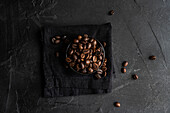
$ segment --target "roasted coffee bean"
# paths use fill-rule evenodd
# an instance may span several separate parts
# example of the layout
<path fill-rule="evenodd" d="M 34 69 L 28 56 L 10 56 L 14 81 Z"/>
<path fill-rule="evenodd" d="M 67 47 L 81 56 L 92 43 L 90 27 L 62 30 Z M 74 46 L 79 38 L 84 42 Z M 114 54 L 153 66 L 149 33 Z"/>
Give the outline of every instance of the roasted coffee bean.
<path fill-rule="evenodd" d="M 82 59 L 85 58 L 85 54 L 83 53 L 81 53 L 81 57 Z"/>
<path fill-rule="evenodd" d="M 70 49 L 69 55 L 72 55 L 74 51 L 73 48 L 71 51 Z"/>
<path fill-rule="evenodd" d="M 60 40 L 55 40 L 55 44 L 59 44 L 60 42 Z"/>
<path fill-rule="evenodd" d="M 108 76 L 107 75 L 107 72 L 104 72 L 104 77 Z"/>
<path fill-rule="evenodd" d="M 114 103 L 115 107 L 120 107 L 120 103 L 118 102 L 116 102 Z"/>
<path fill-rule="evenodd" d="M 90 60 L 86 60 L 86 64 L 89 65 L 90 64 Z"/>
<path fill-rule="evenodd" d="M 104 67 L 103 65 L 102 69 L 103 71 L 107 71 L 107 67 Z"/>
<path fill-rule="evenodd" d="M 76 68 L 78 72 L 80 69 L 79 64 L 76 64 Z"/>
<path fill-rule="evenodd" d="M 99 66 L 97 63 L 93 63 L 93 69 L 96 70 L 100 67 Z"/>
<path fill-rule="evenodd" d="M 89 59 L 90 55 L 89 53 L 86 58 L 87 59 Z"/>
<path fill-rule="evenodd" d="M 82 50 L 83 48 L 83 44 L 79 44 L 79 49 Z"/>
<path fill-rule="evenodd" d="M 97 45 L 97 41 L 95 39 L 93 42 L 93 45 Z"/>
<path fill-rule="evenodd" d="M 98 65 L 100 66 L 101 65 L 101 61 L 99 59 L 98 61 Z"/>
<path fill-rule="evenodd" d="M 88 69 L 89 73 L 93 73 L 93 69 L 91 67 L 89 68 Z"/>
<path fill-rule="evenodd" d="M 79 43 L 79 40 L 78 39 L 74 39 L 74 43 Z"/>
<path fill-rule="evenodd" d="M 126 67 L 128 64 L 127 60 L 126 62 L 125 60 L 122 64 L 122 66 Z"/>
<path fill-rule="evenodd" d="M 115 13 L 114 10 L 112 10 L 108 13 L 111 15 L 113 15 Z"/>
<path fill-rule="evenodd" d="M 138 75 L 136 74 L 135 74 L 131 77 L 133 77 L 133 79 L 137 80 L 138 79 Z"/>
<path fill-rule="evenodd" d="M 56 57 L 59 57 L 59 52 L 56 52 Z"/>
<path fill-rule="evenodd" d="M 100 74 L 95 74 L 96 78 L 101 79 L 101 78 Z"/>
<path fill-rule="evenodd" d="M 83 48 L 86 49 L 87 49 L 86 43 Z"/>
<path fill-rule="evenodd" d="M 86 34 L 84 34 L 84 37 L 87 38 L 89 36 Z"/>
<path fill-rule="evenodd" d="M 84 54 L 88 54 L 90 51 L 88 49 L 84 49 L 83 52 Z"/>
<path fill-rule="evenodd" d="M 92 43 L 94 40 L 94 38 L 91 38 L 90 42 Z"/>
<path fill-rule="evenodd" d="M 84 69 L 85 67 L 84 63 L 82 61 L 81 63 L 81 69 Z"/>
<path fill-rule="evenodd" d="M 88 37 L 85 37 L 84 40 L 85 41 L 87 42 L 89 39 Z"/>
<path fill-rule="evenodd" d="M 96 49 L 97 52 L 100 52 L 101 50 L 101 48 Z"/>
<path fill-rule="evenodd" d="M 122 73 L 126 73 L 126 68 L 123 68 L 121 69 Z"/>
<path fill-rule="evenodd" d="M 70 65 L 70 67 L 74 67 L 75 63 L 76 62 L 72 62 L 68 65 Z"/>
<path fill-rule="evenodd" d="M 84 59 L 81 59 L 82 62 L 84 62 Z"/>
<path fill-rule="evenodd" d="M 152 56 L 154 55 L 148 57 L 150 58 L 148 59 L 152 60 L 156 60 L 156 56 Z"/>
<path fill-rule="evenodd" d="M 66 63 L 67 61 L 68 63 L 72 61 L 68 56 L 66 59 Z"/>
<path fill-rule="evenodd" d="M 90 49 L 92 45 L 90 44 L 92 43 L 88 43 L 88 44 L 87 48 Z"/>
<path fill-rule="evenodd" d="M 56 38 L 52 38 L 52 43 L 55 43 Z"/>
<path fill-rule="evenodd" d="M 76 61 L 79 63 L 82 61 L 79 59 Z"/>
<path fill-rule="evenodd" d="M 102 56 L 99 56 L 99 60 L 102 60 L 103 59 Z"/>
<path fill-rule="evenodd" d="M 100 74 L 104 73 L 103 72 L 101 69 L 97 69 L 97 73 Z"/>
<path fill-rule="evenodd" d="M 61 39 L 61 37 L 60 36 L 56 36 L 56 39 Z"/>
<path fill-rule="evenodd" d="M 72 48 L 75 49 L 77 48 L 77 44 L 72 44 Z"/>
<path fill-rule="evenodd" d="M 104 62 L 106 63 L 107 62 L 107 58 L 105 58 Z"/>
<path fill-rule="evenodd" d="M 97 57 L 95 56 L 93 56 L 93 62 L 97 62 Z"/>
<path fill-rule="evenodd" d="M 104 66 L 106 66 L 106 61 L 105 63 L 104 61 L 102 66 L 106 67 Z"/>
<path fill-rule="evenodd" d="M 77 55 L 80 56 L 80 52 L 76 52 Z"/>
<path fill-rule="evenodd" d="M 74 53 L 73 58 L 75 62 L 77 59 L 77 57 Z"/>
<path fill-rule="evenodd" d="M 106 47 L 106 42 L 103 42 L 103 47 Z"/>
<path fill-rule="evenodd" d="M 83 74 L 87 73 L 87 71 L 85 67 L 82 71 Z"/>
<path fill-rule="evenodd" d="M 78 40 L 81 40 L 82 38 L 82 36 L 80 34 L 78 37 Z"/>

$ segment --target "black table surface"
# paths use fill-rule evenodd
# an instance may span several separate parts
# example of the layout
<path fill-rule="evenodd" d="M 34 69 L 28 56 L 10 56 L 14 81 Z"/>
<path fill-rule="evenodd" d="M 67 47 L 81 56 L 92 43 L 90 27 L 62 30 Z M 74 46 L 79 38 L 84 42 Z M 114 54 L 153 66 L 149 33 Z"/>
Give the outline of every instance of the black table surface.
<path fill-rule="evenodd" d="M 0 59 L 0 113 L 114 113 L 170 113 L 170 36 L 170 0 L 31 0 L 0 0 L 0 52 L 1 50 Z M 112 88 L 112 92 L 107 94 L 74 96 L 53 98 L 42 98 L 43 86 L 42 55 L 42 50 L 40 29 L 45 25 L 71 25 L 94 24 L 99 24 L 108 23 L 109 21 L 112 24 L 113 50 L 114 61 L 116 76 L 113 77 Z M 121 73 L 121 65 L 124 60 L 129 61 L 126 74 Z M 119 108 L 114 107 L 113 103 L 117 101 L 121 103 L 121 107 Z M 154 55 L 158 58 L 154 61 L 152 61 L 147 58 L 151 55 Z M 134 74 L 138 74 L 139 78 L 138 80 L 134 80 L 130 77 Z M 108 15 L 108 12 L 113 9 L 115 11 L 115 15 Z"/>

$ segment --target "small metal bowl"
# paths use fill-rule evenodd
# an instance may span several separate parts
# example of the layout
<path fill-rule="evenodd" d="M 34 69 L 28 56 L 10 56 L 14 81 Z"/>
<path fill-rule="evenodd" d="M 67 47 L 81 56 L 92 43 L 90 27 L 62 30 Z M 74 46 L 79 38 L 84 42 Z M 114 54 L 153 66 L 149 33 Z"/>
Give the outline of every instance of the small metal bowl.
<path fill-rule="evenodd" d="M 105 51 L 103 45 L 101 44 L 99 40 L 95 39 L 97 42 L 97 47 L 101 47 L 101 49 L 103 53 L 103 59 L 101 63 L 101 64 L 98 69 L 102 67 L 100 66 L 102 66 L 105 59 Z M 77 73 L 83 75 L 87 75 L 92 74 L 96 72 L 96 71 L 97 70 L 93 71 L 93 73 L 87 73 L 85 74 L 77 71 L 73 68 L 69 66 L 71 69 L 72 70 Z M 66 58 L 69 56 L 67 55 L 69 50 L 71 47 L 70 47 L 73 42 L 72 40 L 72 42 L 68 44 L 66 51 Z M 69 64 L 69 63 L 68 62 L 68 64 Z"/>

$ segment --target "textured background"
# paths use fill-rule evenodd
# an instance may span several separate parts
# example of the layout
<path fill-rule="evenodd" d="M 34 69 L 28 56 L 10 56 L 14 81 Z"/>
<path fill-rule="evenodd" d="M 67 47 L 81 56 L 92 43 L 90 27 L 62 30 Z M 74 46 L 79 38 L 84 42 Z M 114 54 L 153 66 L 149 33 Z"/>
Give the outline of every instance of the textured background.
<path fill-rule="evenodd" d="M 170 0 L 31 0 L 0 0 L 0 52 L 1 50 L 0 59 L 0 113 L 114 113 L 170 113 L 170 36 Z M 113 88 L 111 93 L 103 95 L 91 95 L 71 97 L 49 98 L 42 98 L 43 75 L 41 62 L 42 60 L 40 38 L 40 28 L 45 24 L 67 25 L 94 24 L 101 24 L 109 22 L 112 22 L 113 49 L 116 73 L 116 75 L 113 79 Z M 126 74 L 120 73 L 121 63 L 125 60 L 129 61 L 129 65 Z M 157 60 L 153 61 L 148 60 L 148 56 L 153 54 L 157 56 Z M 115 108 L 112 103 L 118 100 L 121 104 L 121 108 Z M 131 79 L 131 75 L 135 73 L 139 75 L 139 79 L 135 81 Z M 111 16 L 107 14 L 112 8 L 115 12 L 115 14 Z"/>

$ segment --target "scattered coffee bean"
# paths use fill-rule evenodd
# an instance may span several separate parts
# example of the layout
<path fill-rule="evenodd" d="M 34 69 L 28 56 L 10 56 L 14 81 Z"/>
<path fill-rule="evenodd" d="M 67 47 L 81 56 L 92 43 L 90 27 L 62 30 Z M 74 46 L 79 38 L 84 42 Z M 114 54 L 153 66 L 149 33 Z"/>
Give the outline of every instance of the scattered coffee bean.
<path fill-rule="evenodd" d="M 102 60 L 102 56 L 99 56 L 99 60 Z"/>
<path fill-rule="evenodd" d="M 59 44 L 60 42 L 60 40 L 55 40 L 55 44 Z"/>
<path fill-rule="evenodd" d="M 101 78 L 100 74 L 95 74 L 96 78 L 101 79 Z"/>
<path fill-rule="evenodd" d="M 91 73 L 93 73 L 93 69 L 91 68 L 92 67 L 88 68 L 88 71 Z"/>
<path fill-rule="evenodd" d="M 82 38 L 82 36 L 80 34 L 78 37 L 78 40 L 81 40 Z"/>
<path fill-rule="evenodd" d="M 55 43 L 56 38 L 52 38 L 52 43 Z"/>
<path fill-rule="evenodd" d="M 135 74 L 131 77 L 133 77 L 133 79 L 137 80 L 138 79 L 138 75 L 136 74 Z"/>
<path fill-rule="evenodd" d="M 82 70 L 83 75 L 84 74 L 88 72 L 87 71 L 86 68 Z"/>
<path fill-rule="evenodd" d="M 126 62 L 125 60 L 122 64 L 122 66 L 126 67 L 128 64 L 127 60 Z"/>
<path fill-rule="evenodd" d="M 79 59 L 76 61 L 79 63 L 82 61 Z"/>
<path fill-rule="evenodd" d="M 98 63 L 99 67 L 101 65 L 101 61 L 99 59 Z"/>
<path fill-rule="evenodd" d="M 104 62 L 106 63 L 107 62 L 107 58 L 105 58 Z"/>
<path fill-rule="evenodd" d="M 75 62 L 77 59 L 77 57 L 74 53 L 73 58 Z"/>
<path fill-rule="evenodd" d="M 85 59 L 85 54 L 83 52 L 81 55 L 82 60 L 84 57 Z"/>
<path fill-rule="evenodd" d="M 72 61 L 68 56 L 66 59 L 66 62 L 70 63 Z"/>
<path fill-rule="evenodd" d="M 122 73 L 126 73 L 126 68 L 123 68 L 121 69 Z"/>
<path fill-rule="evenodd" d="M 93 69 L 96 70 L 100 67 L 99 66 L 97 63 L 93 63 Z"/>
<path fill-rule="evenodd" d="M 89 65 L 90 64 L 90 60 L 86 60 L 86 64 Z"/>
<path fill-rule="evenodd" d="M 102 69 L 103 71 L 107 71 L 107 67 L 104 67 L 103 65 Z"/>
<path fill-rule="evenodd" d="M 102 66 L 106 67 L 104 66 L 106 66 L 106 62 L 104 62 Z"/>
<path fill-rule="evenodd" d="M 98 74 L 102 74 L 104 72 L 100 69 L 98 69 L 97 72 Z"/>
<path fill-rule="evenodd" d="M 97 62 L 97 57 L 95 56 L 93 56 L 93 62 Z"/>
<path fill-rule="evenodd" d="M 116 102 L 114 103 L 115 107 L 120 107 L 120 103 L 118 102 Z"/>
<path fill-rule="evenodd" d="M 156 56 L 149 56 L 149 59 L 152 60 L 156 60 Z"/>
<path fill-rule="evenodd" d="M 83 35 L 85 36 L 83 37 L 88 38 L 88 35 L 86 34 Z"/>
<path fill-rule="evenodd" d="M 108 13 L 111 15 L 113 15 L 115 13 L 114 10 L 112 10 Z"/>
<path fill-rule="evenodd" d="M 72 55 L 74 51 L 72 50 L 74 49 L 70 50 L 69 55 Z"/>
<path fill-rule="evenodd" d="M 56 57 L 59 57 L 59 52 L 56 52 Z"/>
<path fill-rule="evenodd" d="M 84 63 L 82 61 L 81 63 L 81 69 L 84 69 L 85 67 Z"/>
<path fill-rule="evenodd" d="M 70 65 L 70 67 L 74 67 L 75 63 L 76 62 L 71 62 Z"/>
<path fill-rule="evenodd" d="M 74 39 L 74 43 L 79 43 L 79 40 L 78 39 Z"/>
<path fill-rule="evenodd" d="M 61 37 L 60 36 L 56 36 L 56 39 L 60 39 Z"/>
<path fill-rule="evenodd" d="M 106 47 L 106 42 L 103 42 L 103 47 Z"/>
<path fill-rule="evenodd" d="M 107 75 L 107 72 L 104 72 L 104 77 L 108 76 Z"/>
<path fill-rule="evenodd" d="M 88 47 L 87 45 L 88 49 L 90 49 L 92 45 L 90 44 L 92 43 L 88 43 Z"/>
<path fill-rule="evenodd" d="M 72 48 L 75 49 L 77 48 L 77 44 L 72 44 Z"/>

